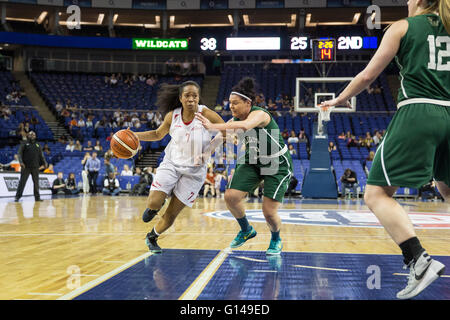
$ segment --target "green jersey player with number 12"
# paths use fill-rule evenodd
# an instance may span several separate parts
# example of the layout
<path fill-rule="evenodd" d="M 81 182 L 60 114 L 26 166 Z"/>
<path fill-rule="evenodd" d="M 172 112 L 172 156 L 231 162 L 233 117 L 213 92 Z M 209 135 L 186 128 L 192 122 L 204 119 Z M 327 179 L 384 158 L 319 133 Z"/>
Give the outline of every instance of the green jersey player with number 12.
<path fill-rule="evenodd" d="M 428 255 L 417 237 L 413 226 L 405 210 L 392 197 L 398 187 L 420 188 L 434 178 L 440 192 L 446 201 L 450 202 L 450 36 L 450 0 L 408 0 L 409 17 L 393 24 L 387 31 L 378 50 L 366 68 L 360 73 L 336 99 L 322 103 L 322 107 L 345 105 L 350 98 L 358 94 L 372 83 L 391 61 L 394 57 L 400 69 L 400 86 L 398 98 L 398 110 L 388 127 L 386 134 L 376 153 L 367 183 L 364 198 L 367 205 L 402 251 L 405 266 L 410 269 L 407 287 L 396 294 L 398 299 L 409 299 L 417 295 L 444 273 L 445 266 Z"/>

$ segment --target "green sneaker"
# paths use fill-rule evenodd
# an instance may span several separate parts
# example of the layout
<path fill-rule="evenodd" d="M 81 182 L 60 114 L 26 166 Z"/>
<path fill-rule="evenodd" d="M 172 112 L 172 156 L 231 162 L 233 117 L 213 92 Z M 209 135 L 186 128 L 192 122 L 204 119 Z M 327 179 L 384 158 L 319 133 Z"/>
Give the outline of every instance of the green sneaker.
<path fill-rule="evenodd" d="M 232 248 L 236 248 L 241 246 L 248 240 L 256 236 L 257 234 L 256 230 L 251 226 L 250 225 L 250 230 L 246 232 L 240 231 L 239 232 L 235 238 L 230 244 L 231 249 Z"/>
<path fill-rule="evenodd" d="M 267 255 L 280 255 L 283 246 L 281 240 L 281 238 L 277 239 L 279 240 L 271 240 L 270 243 L 269 247 L 266 252 Z"/>
<path fill-rule="evenodd" d="M 157 243 L 157 237 L 154 237 L 149 234 L 151 233 L 148 233 L 146 237 L 146 244 L 151 252 L 156 254 L 158 253 L 162 253 L 162 250 Z"/>

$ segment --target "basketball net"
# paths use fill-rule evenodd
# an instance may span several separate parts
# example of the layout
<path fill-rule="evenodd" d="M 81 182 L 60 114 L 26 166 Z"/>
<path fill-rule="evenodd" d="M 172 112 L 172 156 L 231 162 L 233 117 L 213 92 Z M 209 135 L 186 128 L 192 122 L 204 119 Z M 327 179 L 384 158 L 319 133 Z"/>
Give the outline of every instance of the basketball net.
<path fill-rule="evenodd" d="M 321 105 L 319 105 L 315 106 L 319 109 L 318 120 L 318 131 L 319 135 L 322 135 L 323 133 L 323 122 L 328 122 L 330 121 L 330 117 L 331 111 L 335 108 L 333 107 L 329 107 L 325 106 L 321 107 Z"/>

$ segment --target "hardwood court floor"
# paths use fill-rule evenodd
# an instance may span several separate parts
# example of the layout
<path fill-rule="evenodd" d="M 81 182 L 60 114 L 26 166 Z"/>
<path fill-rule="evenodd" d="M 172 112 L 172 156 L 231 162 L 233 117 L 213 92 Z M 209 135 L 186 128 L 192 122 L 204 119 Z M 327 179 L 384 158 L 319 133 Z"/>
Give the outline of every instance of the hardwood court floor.
<path fill-rule="evenodd" d="M 34 202 L 34 198 L 24 198 L 18 204 L 7 198 L 0 201 L 0 278 L 1 288 L 0 299 L 59 299 L 78 287 L 97 279 L 101 279 L 121 266 L 131 265 L 149 252 L 143 240 L 158 218 L 147 224 L 142 222 L 141 215 L 145 207 L 146 198 L 127 196 L 113 197 L 83 195 L 75 198 L 46 199 L 42 202 Z M 341 253 L 368 254 L 400 254 L 400 250 L 392 241 L 383 228 L 371 227 L 373 220 L 366 206 L 360 201 L 326 201 L 288 200 L 282 205 L 283 225 L 281 233 L 284 245 L 283 252 Z M 191 249 L 224 250 L 239 230 L 237 222 L 224 214 L 227 210 L 223 199 L 209 198 L 198 198 L 192 209 L 184 209 L 173 226 L 160 238 L 159 244 L 164 249 Z M 436 222 L 438 228 L 416 229 L 423 245 L 431 255 L 450 256 L 450 206 L 441 202 L 402 201 L 401 203 L 419 225 Z M 270 234 L 266 225 L 256 213 L 251 223 L 259 235 L 238 249 L 253 252 L 267 250 Z M 251 215 L 262 208 L 259 200 L 249 200 L 246 207 Z M 348 216 L 338 215 L 337 211 L 351 212 Z M 323 215 L 323 211 L 329 212 L 328 218 Z M 359 217 L 368 218 L 359 222 Z M 439 222 L 439 215 L 444 219 Z"/>

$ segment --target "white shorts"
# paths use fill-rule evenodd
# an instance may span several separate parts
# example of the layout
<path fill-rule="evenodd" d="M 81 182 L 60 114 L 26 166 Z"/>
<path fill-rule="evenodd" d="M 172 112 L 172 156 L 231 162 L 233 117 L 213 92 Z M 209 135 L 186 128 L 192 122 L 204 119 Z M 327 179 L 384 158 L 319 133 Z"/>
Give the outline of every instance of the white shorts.
<path fill-rule="evenodd" d="M 176 166 L 172 163 L 164 160 L 157 169 L 157 171 L 152 183 L 150 191 L 156 190 L 157 191 L 161 191 L 165 193 L 169 196 L 173 194 L 183 203 L 188 207 L 192 207 L 194 202 L 197 197 L 199 192 L 203 185 L 205 180 L 207 171 L 206 166 L 192 167 L 182 167 Z"/>

